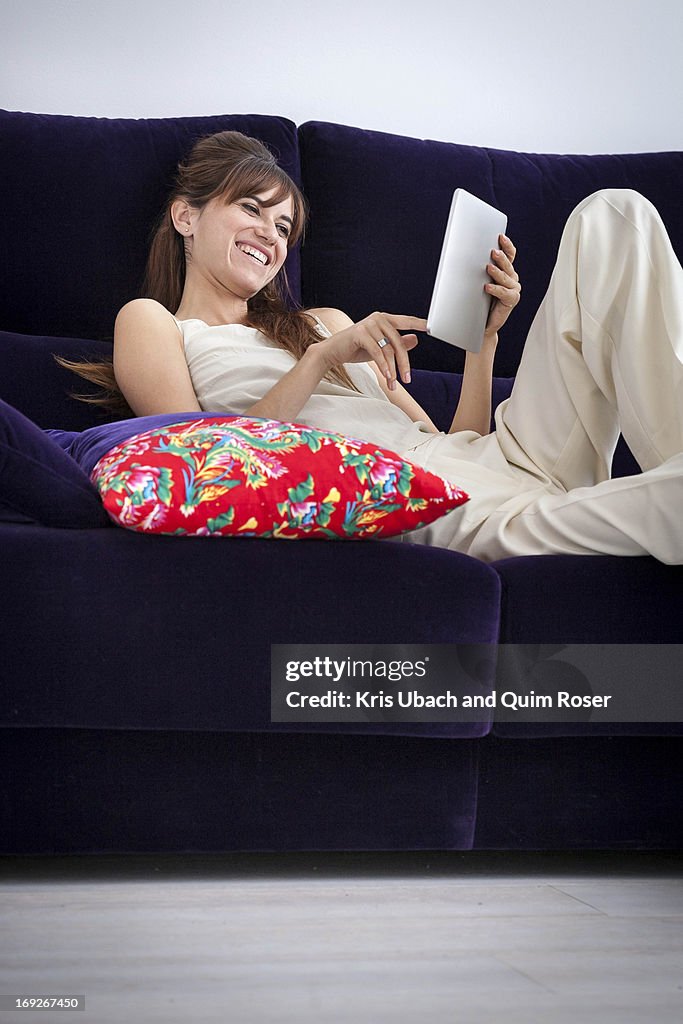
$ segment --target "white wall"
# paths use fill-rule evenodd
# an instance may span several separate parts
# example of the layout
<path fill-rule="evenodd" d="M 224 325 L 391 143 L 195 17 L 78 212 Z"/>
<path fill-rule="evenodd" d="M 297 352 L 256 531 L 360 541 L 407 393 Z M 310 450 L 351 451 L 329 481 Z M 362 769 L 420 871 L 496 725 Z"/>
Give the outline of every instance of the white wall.
<path fill-rule="evenodd" d="M 683 148 L 683 4 L 678 0 L 431 0 L 146 0 L 21 0 L 16 6 L 5 2 L 0 18 L 3 60 L 0 75 L 0 105 L 7 109 L 114 117 L 138 117 L 241 112 L 282 114 L 299 123 L 314 118 L 414 136 L 521 150 L 555 152 L 626 152 Z"/>

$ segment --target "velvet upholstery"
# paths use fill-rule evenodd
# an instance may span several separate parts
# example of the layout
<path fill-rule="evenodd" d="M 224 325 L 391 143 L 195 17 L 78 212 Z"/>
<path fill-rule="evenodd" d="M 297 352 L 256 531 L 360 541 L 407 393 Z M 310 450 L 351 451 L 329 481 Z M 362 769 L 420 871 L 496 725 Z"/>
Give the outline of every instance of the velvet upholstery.
<path fill-rule="evenodd" d="M 610 556 L 583 557 L 553 556 L 550 575 L 547 555 L 505 559 L 493 564 L 503 583 L 500 642 L 512 644 L 676 644 L 681 642 L 681 608 L 683 601 L 683 572 L 679 566 L 669 566 L 647 557 L 627 559 Z M 585 735 L 683 735 L 683 722 L 652 723 L 616 722 L 594 723 L 567 720 L 559 723 L 495 722 L 494 729 L 497 735 L 515 737 Z"/>
<path fill-rule="evenodd" d="M 0 542 L 7 553 L 3 570 L 6 592 L 15 595 L 3 618 L 3 629 L 13 638 L 4 655 L 5 680 L 0 708 L 0 723 L 17 727 L 298 731 L 356 732 L 461 736 L 479 735 L 489 728 L 473 723 L 350 723 L 342 725 L 270 724 L 270 643 L 377 643 L 377 612 L 391 587 L 392 613 L 382 630 L 381 643 L 494 643 L 499 633 L 500 578 L 489 567 L 460 554 L 386 542 L 320 542 L 292 543 L 240 538 L 197 538 L 149 537 L 114 528 L 103 530 L 32 530 L 23 526 L 0 526 Z M 340 581 L 351 570 L 355 577 L 356 599 L 339 601 Z M 34 643 L 36 623 L 41 623 L 41 644 Z M 54 601 L 54 585 L 59 586 L 60 602 Z"/>
<path fill-rule="evenodd" d="M 683 842 L 683 819 L 678 798 L 682 737 L 642 736 L 583 736 L 512 739 L 489 735 L 480 745 L 477 815 L 474 848 L 511 850 L 586 849 L 636 850 L 641 849 L 680 849 Z"/>
<path fill-rule="evenodd" d="M 665 565 L 650 557 L 622 558 L 611 556 L 553 556 L 550 566 L 548 555 L 503 559 L 494 565 L 503 582 L 501 641 L 507 643 L 680 643 L 682 635 L 683 575 L 679 566 Z M 558 599 L 552 601 L 544 584 L 548 571 L 552 571 L 552 583 Z M 544 600 L 537 599 L 542 591 Z"/>
<path fill-rule="evenodd" d="M 476 740 L 385 736 L 200 732 L 188 730 L 91 730 L 73 729 L 6 730 L 0 753 L 4 826 L 0 834 L 0 853 L 55 854 L 218 852 L 229 850 L 317 850 L 470 849 L 475 826 L 478 747 Z"/>
<path fill-rule="evenodd" d="M 392 542 L 286 543 L 269 540 L 145 537 L 111 527 L 43 524 L 25 520 L 0 523 L 4 603 L 0 626 L 3 676 L 0 699 L 0 854 L 304 849 L 671 848 L 682 840 L 678 804 L 681 742 L 673 726 L 608 725 L 597 731 L 579 722 L 544 728 L 486 720 L 475 723 L 270 723 L 270 643 L 678 643 L 683 570 L 647 559 L 559 558 L 508 559 L 491 566 L 454 552 Z M 411 139 L 314 121 L 297 128 L 286 118 L 244 115 L 131 121 L 0 112 L 2 171 L 10 218 L 1 242 L 6 270 L 0 316 L 0 398 L 49 433 L 31 442 L 86 475 L 102 451 L 144 421 L 124 421 L 69 396 L 88 387 L 55 363 L 53 355 L 107 357 L 115 311 L 138 291 L 146 244 L 176 162 L 198 134 L 233 127 L 263 138 L 305 188 L 312 214 L 300 265 L 297 252 L 287 261 L 292 289 L 308 305 L 332 305 L 358 318 L 377 308 L 425 315 L 451 192 L 459 184 L 507 209 L 524 287 L 524 302 L 505 329 L 496 363 L 494 405 L 509 395 L 526 331 L 549 278 L 562 224 L 575 202 L 601 187 L 628 185 L 646 193 L 660 209 L 680 256 L 683 246 L 682 153 L 588 157 L 511 153 Z M 459 352 L 424 336 L 411 359 L 416 368 L 410 389 L 442 430 L 449 428 L 461 382 Z M 619 452 L 614 470 L 629 472 L 628 453 Z"/>
<path fill-rule="evenodd" d="M 72 529 L 86 529 L 108 526 L 107 518 L 97 493 L 85 472 L 43 431 L 17 410 L 0 399 L 0 522 L 20 522 Z"/>
<path fill-rule="evenodd" d="M 0 397 L 44 429 L 57 428 L 64 430 L 80 431 L 96 424 L 110 421 L 113 417 L 97 406 L 74 400 L 72 393 L 95 395 L 96 388 L 55 362 L 55 355 L 71 360 L 82 361 L 111 359 L 112 347 L 111 342 L 67 337 L 56 337 L 0 331 Z"/>

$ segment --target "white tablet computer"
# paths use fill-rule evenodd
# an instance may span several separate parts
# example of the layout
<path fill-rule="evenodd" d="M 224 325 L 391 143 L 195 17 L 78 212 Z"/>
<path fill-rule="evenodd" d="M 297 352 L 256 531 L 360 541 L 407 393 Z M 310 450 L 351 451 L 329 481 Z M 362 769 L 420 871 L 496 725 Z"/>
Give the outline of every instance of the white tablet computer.
<path fill-rule="evenodd" d="M 491 260 L 491 250 L 499 248 L 499 235 L 505 233 L 507 226 L 507 215 L 459 187 L 454 193 L 444 239 L 427 321 L 427 333 L 448 343 L 473 352 L 480 351 L 492 298 L 483 288 L 491 280 L 486 271 L 486 266 Z"/>

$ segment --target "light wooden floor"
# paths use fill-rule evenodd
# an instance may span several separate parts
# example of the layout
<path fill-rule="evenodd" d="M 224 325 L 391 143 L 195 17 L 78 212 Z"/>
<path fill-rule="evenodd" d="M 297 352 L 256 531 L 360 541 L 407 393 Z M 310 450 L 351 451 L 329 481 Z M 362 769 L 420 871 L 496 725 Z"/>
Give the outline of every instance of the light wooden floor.
<path fill-rule="evenodd" d="M 238 854 L 208 857 L 0 858 L 0 994 L 85 994 L 85 1013 L 0 1012 L 0 1021 L 21 1024 L 52 1020 L 112 1024 L 157 1022 L 199 1024 L 306 1024 L 442 1024 L 612 1024 L 683 1022 L 683 862 L 679 854 L 440 853 Z"/>

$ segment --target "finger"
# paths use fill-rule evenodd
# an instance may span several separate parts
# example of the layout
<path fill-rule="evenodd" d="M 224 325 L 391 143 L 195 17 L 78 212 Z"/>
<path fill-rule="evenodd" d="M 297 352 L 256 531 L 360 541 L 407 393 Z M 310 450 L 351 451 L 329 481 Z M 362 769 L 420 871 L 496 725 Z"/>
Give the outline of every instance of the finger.
<path fill-rule="evenodd" d="M 380 315 L 386 318 L 393 327 L 398 330 L 419 331 L 427 332 L 427 320 L 411 316 L 398 315 L 385 313 Z"/>
<path fill-rule="evenodd" d="M 394 351 L 393 347 L 388 339 L 381 335 L 372 339 L 373 344 L 369 346 L 372 356 L 378 367 L 388 381 L 390 388 L 395 380 L 396 373 Z"/>
<path fill-rule="evenodd" d="M 395 357 L 395 367 L 397 366 L 401 378 L 406 384 L 411 381 L 410 363 L 407 351 L 417 344 L 417 336 L 401 336 L 392 324 L 389 315 L 377 319 L 384 332 L 384 336 L 391 346 Z"/>
<path fill-rule="evenodd" d="M 366 328 L 382 354 L 381 360 L 375 360 L 388 381 L 390 389 L 394 390 L 396 385 L 396 356 L 400 358 L 400 367 L 402 375 L 406 370 L 401 336 L 392 324 L 393 317 L 383 313 L 375 313 L 368 317 L 365 323 Z"/>
<path fill-rule="evenodd" d="M 486 270 L 493 282 L 512 289 L 518 285 L 519 280 L 516 274 L 511 274 L 503 269 L 492 264 L 487 264 Z"/>
<path fill-rule="evenodd" d="M 383 313 L 373 313 L 363 322 L 373 338 L 377 343 L 386 338 L 392 348 L 393 360 L 391 364 L 393 372 L 387 373 L 383 362 L 377 360 L 378 365 L 386 377 L 393 391 L 396 374 L 396 361 L 403 382 L 409 383 L 411 378 L 410 371 L 410 365 L 407 352 L 418 344 L 418 338 L 414 335 L 409 336 L 409 341 L 399 334 L 399 330 L 427 330 L 427 320 L 411 316 Z M 387 354 L 387 348 L 383 348 L 383 353 Z"/>
<path fill-rule="evenodd" d="M 501 250 L 491 250 L 491 258 L 499 268 L 503 269 L 508 274 L 515 280 L 520 279 L 509 257 Z"/>
<path fill-rule="evenodd" d="M 490 283 L 484 286 L 487 293 L 507 307 L 511 308 L 519 302 L 520 296 L 520 290 Z"/>
<path fill-rule="evenodd" d="M 499 237 L 499 244 L 511 261 L 514 261 L 517 251 L 515 246 L 511 240 L 507 235 L 501 234 Z"/>
<path fill-rule="evenodd" d="M 406 353 L 419 345 L 419 340 L 415 334 L 408 334 L 401 336 L 402 348 L 401 346 L 402 359 L 399 364 L 401 378 L 404 383 L 411 383 L 411 371 L 409 359 Z"/>

